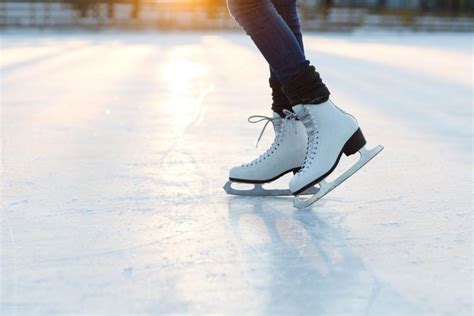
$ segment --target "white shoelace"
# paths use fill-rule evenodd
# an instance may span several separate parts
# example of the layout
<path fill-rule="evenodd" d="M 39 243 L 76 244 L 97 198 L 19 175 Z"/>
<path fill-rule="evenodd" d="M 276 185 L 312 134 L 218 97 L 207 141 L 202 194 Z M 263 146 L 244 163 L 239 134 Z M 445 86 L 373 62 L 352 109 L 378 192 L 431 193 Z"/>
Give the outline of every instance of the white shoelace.
<path fill-rule="evenodd" d="M 287 124 L 288 120 L 292 121 L 294 126 L 295 133 L 297 133 L 296 126 L 295 127 L 296 114 L 288 110 L 284 109 L 283 112 L 286 116 L 283 118 L 276 118 L 259 115 L 254 115 L 249 117 L 248 120 L 249 123 L 258 123 L 264 121 L 266 121 L 259 136 L 257 140 L 256 147 L 257 147 L 264 133 L 266 128 L 270 122 L 275 126 L 275 132 L 276 136 L 274 141 L 268 150 L 262 154 L 256 159 L 249 163 L 242 165 L 243 166 L 251 166 L 262 161 L 272 154 L 279 147 L 284 135 L 282 128 L 283 125 L 282 122 L 284 119 L 284 124 Z"/>

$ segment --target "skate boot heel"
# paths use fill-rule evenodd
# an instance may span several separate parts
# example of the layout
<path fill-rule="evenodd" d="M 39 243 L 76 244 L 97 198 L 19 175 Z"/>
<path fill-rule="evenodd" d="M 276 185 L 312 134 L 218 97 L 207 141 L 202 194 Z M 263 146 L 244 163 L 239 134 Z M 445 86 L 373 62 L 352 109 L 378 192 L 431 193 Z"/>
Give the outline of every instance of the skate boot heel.
<path fill-rule="evenodd" d="M 362 148 L 366 145 L 366 140 L 360 128 L 357 129 L 357 130 L 349 139 L 345 144 L 343 148 L 343 151 L 346 156 L 348 156 L 352 155 L 356 153 Z"/>

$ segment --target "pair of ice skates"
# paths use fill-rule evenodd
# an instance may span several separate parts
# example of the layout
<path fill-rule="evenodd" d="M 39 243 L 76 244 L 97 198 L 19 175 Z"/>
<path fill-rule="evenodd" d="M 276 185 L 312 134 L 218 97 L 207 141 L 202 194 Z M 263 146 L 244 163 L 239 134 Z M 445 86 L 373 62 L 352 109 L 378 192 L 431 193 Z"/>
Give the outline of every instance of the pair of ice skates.
<path fill-rule="evenodd" d="M 321 104 L 315 105 L 295 105 L 292 112 L 284 109 L 285 117 L 280 117 L 277 113 L 273 113 L 273 117 L 253 116 L 249 118 L 249 122 L 267 121 L 260 135 L 260 139 L 268 123 L 273 123 L 275 138 L 270 148 L 256 159 L 246 164 L 232 168 L 229 174 L 229 181 L 225 184 L 224 189 L 228 194 L 250 196 L 284 196 L 295 195 L 294 206 L 298 208 L 305 208 L 320 199 L 343 182 L 366 164 L 382 150 L 383 146 L 379 145 L 369 150 L 365 148 L 366 141 L 355 118 L 337 107 L 329 100 Z M 357 153 L 361 154 L 359 160 L 341 175 L 331 182 L 324 181 L 326 177 L 332 173 L 338 164 L 342 154 L 348 156 Z M 263 184 L 271 182 L 290 172 L 295 173 L 289 184 L 289 190 L 268 190 L 263 188 Z M 250 190 L 238 190 L 231 187 L 233 182 L 253 184 L 254 188 Z M 305 200 L 299 198 L 300 195 L 309 195 L 313 195 Z"/>

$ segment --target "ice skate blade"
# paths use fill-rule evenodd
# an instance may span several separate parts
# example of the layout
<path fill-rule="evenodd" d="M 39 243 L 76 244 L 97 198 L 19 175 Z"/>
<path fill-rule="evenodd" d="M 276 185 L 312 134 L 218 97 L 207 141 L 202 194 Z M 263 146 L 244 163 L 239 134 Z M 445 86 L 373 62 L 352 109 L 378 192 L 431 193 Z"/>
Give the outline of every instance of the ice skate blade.
<path fill-rule="evenodd" d="M 311 205 L 323 197 L 334 189 L 350 177 L 383 150 L 383 145 L 379 145 L 374 148 L 368 151 L 365 147 L 359 150 L 360 158 L 355 164 L 334 180 L 330 182 L 323 180 L 319 183 L 319 191 L 311 197 L 307 199 L 300 199 L 299 197 L 295 197 L 293 203 L 296 208 L 300 209 L 305 208 Z"/>
<path fill-rule="evenodd" d="M 226 193 L 231 195 L 244 196 L 291 196 L 293 195 L 289 189 L 265 189 L 262 184 L 254 184 L 254 189 L 244 190 L 236 189 L 232 188 L 232 182 L 228 181 L 223 187 Z M 313 187 L 300 194 L 303 195 L 309 195 L 318 193 L 319 188 Z"/>

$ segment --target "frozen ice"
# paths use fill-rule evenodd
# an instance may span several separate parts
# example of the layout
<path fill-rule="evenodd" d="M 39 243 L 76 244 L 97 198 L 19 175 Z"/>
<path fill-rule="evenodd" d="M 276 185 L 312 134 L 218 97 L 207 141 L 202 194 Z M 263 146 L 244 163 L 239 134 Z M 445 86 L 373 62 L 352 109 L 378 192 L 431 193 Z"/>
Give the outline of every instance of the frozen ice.
<path fill-rule="evenodd" d="M 294 210 L 291 198 L 251 198 L 227 196 L 222 189 L 230 166 L 252 160 L 273 139 L 269 131 L 257 150 L 254 145 L 261 127 L 246 123 L 247 116 L 257 114 L 270 115 L 270 91 L 267 86 L 268 66 L 243 33 L 72 32 L 2 32 L 1 67 L 2 194 L 1 229 L 1 313 L 5 315 L 94 314 L 142 314 L 377 315 L 472 315 L 472 34 L 385 33 L 305 34 L 306 53 L 331 89 L 333 101 L 357 117 L 371 146 L 381 143 L 386 149 L 363 169 L 308 210 Z M 287 177 L 272 186 L 283 188 L 287 185 Z"/>

